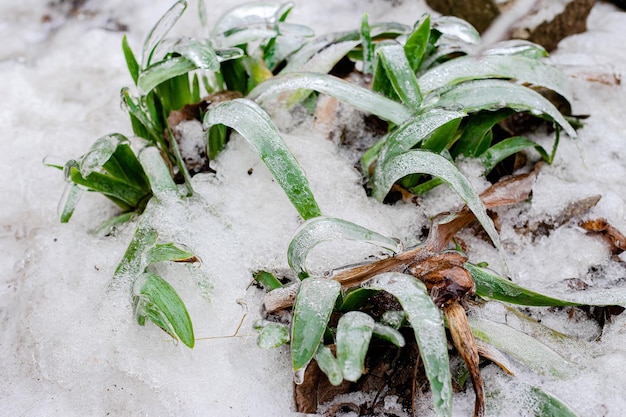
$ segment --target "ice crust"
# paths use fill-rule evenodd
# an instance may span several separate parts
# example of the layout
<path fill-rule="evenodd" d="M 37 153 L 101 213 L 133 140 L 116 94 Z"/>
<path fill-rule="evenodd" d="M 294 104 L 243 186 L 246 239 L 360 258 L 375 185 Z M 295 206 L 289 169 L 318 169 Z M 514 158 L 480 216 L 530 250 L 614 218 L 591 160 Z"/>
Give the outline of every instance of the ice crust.
<path fill-rule="evenodd" d="M 100 14 L 71 19 L 57 10 L 48 24 L 35 23 L 48 11 L 41 1 L 0 5 L 0 34 L 11 40 L 0 47 L 0 84 L 5 98 L 0 102 L 4 149 L 0 156 L 1 193 L 0 228 L 0 348 L 4 352 L 0 361 L 0 414 L 9 416 L 86 415 L 155 415 L 286 416 L 292 414 L 292 377 L 288 347 L 260 351 L 251 327 L 258 314 L 262 293 L 248 286 L 254 269 L 287 269 L 286 249 L 301 222 L 296 212 L 248 143 L 235 136 L 214 165 L 218 173 L 194 176 L 195 197 L 155 214 L 161 237 L 185 244 L 202 259 L 202 267 L 162 266 L 157 270 L 175 287 L 189 308 L 198 340 L 193 351 L 174 343 L 153 325 L 139 327 L 132 318 L 129 283 L 110 281 L 116 266 L 133 234 L 135 223 L 119 229 L 114 237 L 98 238 L 86 232 L 114 214 L 116 208 L 101 196 L 85 194 L 70 224 L 58 224 L 57 203 L 64 185 L 61 173 L 40 163 L 46 155 L 64 161 L 84 153 L 97 137 L 116 131 L 129 135 L 131 128 L 119 105 L 118 89 L 131 83 L 120 49 L 121 33 L 103 30 L 108 14 L 129 25 L 129 41 L 137 53 L 143 37 L 172 2 L 130 3 L 117 0 L 88 4 Z M 603 197 L 588 217 L 604 217 L 619 230 L 626 232 L 626 128 L 623 122 L 626 95 L 615 79 L 626 72 L 626 56 L 618 53 L 624 45 L 626 16 L 608 4 L 597 3 L 589 17 L 589 32 L 565 39 L 549 59 L 566 71 L 573 86 L 575 114 L 590 114 L 576 144 L 564 136 L 555 163 L 542 169 L 529 206 L 502 211 L 502 238 L 514 280 L 533 289 L 557 294 L 568 290 L 562 280 L 576 277 L 601 288 L 619 284 L 625 276 L 624 267 L 610 258 L 606 244 L 571 224 L 535 241 L 517 235 L 510 225 L 534 218 L 548 218 L 574 200 L 599 193 Z M 332 143 L 306 125 L 283 137 L 306 172 L 323 214 L 344 219 L 414 245 L 428 216 L 460 208 L 460 200 L 443 186 L 421 199 L 419 208 L 411 204 L 381 205 L 365 195 L 358 174 Z M 541 311 L 534 313 L 558 330 L 581 338 L 588 349 L 565 352 L 584 369 L 572 378 L 555 381 L 522 371 L 520 379 L 539 386 L 562 398 L 582 415 L 620 416 L 626 404 L 623 392 L 626 376 L 618 370 L 626 365 L 626 317 L 617 315 L 595 342 L 599 328 L 585 317 Z M 370 21 L 396 20 L 411 25 L 425 9 L 423 2 L 349 2 L 339 4 L 310 2 L 296 5 L 291 21 L 313 25 L 318 34 L 357 27 L 362 13 L 368 10 Z M 491 365 L 483 369 L 488 392 L 498 392 L 498 399 L 488 402 L 489 415 L 516 415 L 515 382 Z M 331 245 L 308 259 L 320 272 L 347 263 L 365 260 L 372 252 L 371 245 Z M 465 233 L 473 262 L 488 261 L 494 269 L 503 271 L 500 259 L 487 242 Z M 473 393 L 454 394 L 454 416 L 471 415 Z M 212 15 L 217 17 L 237 2 L 212 4 Z M 418 412 L 432 416 L 428 396 L 418 404 Z M 195 20 L 192 9 L 182 18 L 185 31 Z M 484 315 L 501 321 L 503 312 L 495 307 Z M 389 411 L 404 415 L 390 398 Z M 481 191 L 485 181 L 479 178 L 472 183 Z M 344 399 L 366 398 L 360 392 Z M 463 172 L 476 170 L 468 161 Z M 232 336 L 243 317 L 238 337 Z"/>

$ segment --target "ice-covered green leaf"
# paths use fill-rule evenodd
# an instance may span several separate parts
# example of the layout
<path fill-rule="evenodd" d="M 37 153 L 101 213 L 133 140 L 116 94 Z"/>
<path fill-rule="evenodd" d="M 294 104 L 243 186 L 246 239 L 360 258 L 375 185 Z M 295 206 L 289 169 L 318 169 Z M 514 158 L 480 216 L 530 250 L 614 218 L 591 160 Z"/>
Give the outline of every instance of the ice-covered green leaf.
<path fill-rule="evenodd" d="M 276 18 L 276 14 L 282 10 L 282 6 L 277 3 L 253 2 L 241 5 L 233 8 L 221 16 L 215 24 L 212 30 L 212 35 L 216 36 L 227 33 L 234 30 L 247 27 L 260 22 L 273 22 Z"/>
<path fill-rule="evenodd" d="M 61 223 L 68 223 L 82 194 L 82 190 L 74 184 L 67 184 L 65 191 L 60 203 L 62 206 L 60 215 L 60 219 Z"/>
<path fill-rule="evenodd" d="M 149 220 L 145 217 L 141 217 L 134 234 L 122 258 L 115 271 L 114 278 L 121 278 L 135 280 L 139 275 L 143 273 L 147 265 L 145 261 L 144 253 L 145 253 L 156 244 L 158 237 L 158 232 L 149 224 Z"/>
<path fill-rule="evenodd" d="M 152 191 L 158 201 L 163 201 L 178 197 L 178 190 L 176 185 L 173 180 L 172 176 L 158 149 L 152 145 L 143 149 L 139 155 L 139 159 L 144 169 L 149 180 Z"/>
<path fill-rule="evenodd" d="M 301 278 L 308 276 L 306 265 L 306 259 L 311 250 L 320 243 L 334 239 L 339 239 L 364 241 L 396 253 L 401 250 L 401 245 L 398 241 L 342 219 L 321 216 L 309 220 L 302 225 L 300 227 L 290 242 L 287 255 L 289 264 L 293 271 Z"/>
<path fill-rule="evenodd" d="M 428 294 L 425 285 L 412 276 L 394 272 L 379 275 L 366 284 L 367 287 L 386 291 L 398 299 L 407 316 L 408 321 L 413 328 L 428 380 L 430 384 L 435 412 L 438 416 L 450 416 L 452 403 L 452 387 L 446 336 L 441 312 L 435 305 Z"/>
<path fill-rule="evenodd" d="M 475 45 L 480 43 L 480 35 L 476 29 L 471 24 L 464 20 L 453 16 L 441 16 L 432 19 L 431 28 L 444 35 L 444 37 L 461 41 L 465 43 Z"/>
<path fill-rule="evenodd" d="M 469 315 L 468 320 L 474 337 L 491 345 L 512 356 L 530 368 L 541 374 L 546 374 L 561 378 L 571 374 L 576 369 L 576 365 L 565 358 L 547 346 L 541 343 L 534 338 L 505 324 Z"/>
<path fill-rule="evenodd" d="M 336 386 L 340 385 L 343 380 L 341 368 L 337 359 L 333 354 L 330 348 L 320 343 L 319 347 L 315 355 L 315 359 L 319 367 L 327 376 L 332 385 Z"/>
<path fill-rule="evenodd" d="M 193 38 L 182 38 L 172 47 L 173 51 L 188 59 L 190 61 L 199 69 L 210 71 L 218 71 L 220 67 L 219 64 L 219 59 L 214 49 L 205 43 Z"/>
<path fill-rule="evenodd" d="M 408 175 L 418 173 L 427 174 L 441 179 L 446 183 L 462 198 L 481 224 L 497 248 L 501 248 L 500 241 L 494 225 L 478 195 L 469 182 L 461 173 L 455 165 L 442 156 L 428 151 L 416 149 L 408 151 L 389 160 L 382 166 L 377 166 L 376 171 L 381 170 L 381 172 L 376 172 L 375 181 L 374 197 L 379 201 L 383 200 L 395 182 Z"/>
<path fill-rule="evenodd" d="M 571 409 L 568 405 L 557 397 L 543 390 L 538 387 L 526 386 L 524 392 L 520 392 L 518 395 L 530 397 L 529 412 L 533 412 L 535 416 L 564 417 L 578 417 L 578 414 Z"/>
<path fill-rule="evenodd" d="M 556 92 L 569 101 L 572 100 L 571 92 L 565 74 L 558 68 L 538 60 L 522 56 L 480 55 L 459 57 L 443 63 L 427 71 L 419 77 L 417 81 L 421 90 L 425 94 L 446 86 L 450 86 L 467 81 L 472 80 L 491 78 L 500 78 L 513 79 L 519 83 L 527 84 L 544 87 Z"/>
<path fill-rule="evenodd" d="M 388 341 L 398 347 L 403 347 L 406 343 L 404 338 L 400 332 L 393 327 L 379 323 L 375 323 L 373 330 L 373 335 L 374 335 L 381 339 Z"/>
<path fill-rule="evenodd" d="M 204 125 L 207 129 L 215 125 L 222 124 L 232 128 L 237 131 L 253 146 L 287 196 L 303 219 L 307 219 L 321 215 L 321 212 L 314 197 L 305 174 L 299 164 L 282 139 L 278 131 L 265 111 L 252 101 L 245 99 L 237 99 L 221 103 L 205 115 Z"/>
<path fill-rule="evenodd" d="M 163 279 L 154 273 L 145 273 L 143 276 L 144 281 L 138 293 L 135 297 L 135 313 L 139 324 L 144 325 L 146 318 L 152 321 L 163 330 L 175 339 L 180 339 L 188 348 L 193 348 L 195 341 L 192 323 L 184 303 L 173 287 Z"/>
<path fill-rule="evenodd" d="M 187 58 L 182 56 L 178 57 L 168 58 L 153 65 L 147 68 L 140 73 L 138 79 L 138 86 L 143 93 L 146 94 L 162 83 L 173 78 L 190 72 L 198 68 L 196 64 Z"/>
<path fill-rule="evenodd" d="M 315 91 L 332 96 L 362 111 L 374 114 L 383 119 L 398 124 L 402 123 L 411 116 L 411 111 L 403 105 L 362 87 L 349 83 L 331 75 L 301 72 L 296 72 L 277 76 L 261 84 L 251 91 L 247 98 L 263 103 L 268 97 L 276 96 L 282 92 L 302 89 Z"/>
<path fill-rule="evenodd" d="M 275 348 L 280 346 L 289 342 L 289 328 L 287 325 L 280 323 L 263 320 L 259 323 L 255 323 L 255 330 L 260 331 L 257 341 L 258 346 L 263 349 Z"/>
<path fill-rule="evenodd" d="M 160 262 L 166 262 L 170 261 L 177 262 L 197 262 L 200 260 L 192 253 L 178 247 L 174 243 L 157 244 L 149 249 L 146 254 L 146 263 L 149 264 Z"/>
<path fill-rule="evenodd" d="M 406 105 L 414 110 L 419 109 L 422 101 L 422 95 L 417 80 L 405 53 L 404 49 L 399 43 L 387 43 L 376 48 L 376 53 L 378 58 L 385 68 L 386 74 L 390 81 L 396 93 Z"/>
<path fill-rule="evenodd" d="M 494 43 L 487 48 L 481 51 L 481 55 L 492 55 L 515 56 L 522 56 L 528 58 L 537 59 L 548 56 L 547 50 L 540 45 L 526 40 L 518 39 L 512 39 Z"/>
<path fill-rule="evenodd" d="M 309 278 L 302 281 L 298 292 L 293 310 L 293 321 L 291 331 L 291 342 L 292 364 L 295 372 L 304 369 L 316 352 L 320 343 L 341 288 L 338 282 L 326 279 Z"/>
<path fill-rule="evenodd" d="M 428 104 L 451 109 L 462 109 L 468 113 L 484 110 L 495 110 L 505 108 L 509 108 L 519 111 L 527 111 L 534 115 L 547 117 L 560 125 L 571 138 L 577 138 L 576 132 L 553 104 L 538 93 L 529 88 L 502 80 L 476 80 L 462 83 L 442 93 L 438 99 Z"/>
<path fill-rule="evenodd" d="M 166 12 L 150 31 L 144 43 L 142 54 L 142 68 L 144 69 L 150 66 L 152 57 L 159 44 L 179 19 L 184 12 L 187 6 L 186 0 L 179 0 Z"/>
<path fill-rule="evenodd" d="M 336 339 L 337 359 L 342 370 L 343 378 L 349 381 L 355 382 L 359 379 L 363 372 L 365 356 L 367 352 L 375 323 L 373 318 L 365 313 L 357 311 L 352 311 L 345 314 L 339 319 L 337 327 Z"/>
<path fill-rule="evenodd" d="M 378 165 L 383 166 L 391 159 L 407 151 L 416 146 L 433 134 L 437 129 L 449 122 L 456 119 L 462 119 L 466 114 L 461 111 L 453 111 L 437 108 L 429 108 L 406 121 L 387 136 L 380 150 L 378 158 Z"/>

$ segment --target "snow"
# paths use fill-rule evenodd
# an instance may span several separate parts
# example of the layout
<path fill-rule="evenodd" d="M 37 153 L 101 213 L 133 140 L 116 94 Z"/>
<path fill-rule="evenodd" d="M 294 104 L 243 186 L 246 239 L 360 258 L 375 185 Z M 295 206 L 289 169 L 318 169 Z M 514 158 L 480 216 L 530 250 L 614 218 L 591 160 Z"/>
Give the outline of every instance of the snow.
<path fill-rule="evenodd" d="M 52 10 L 47 2 L 32 0 L 0 6 L 0 33 L 5 41 L 0 48 L 0 121 L 4 129 L 0 166 L 2 205 L 0 209 L 0 348 L 4 353 L 0 362 L 0 415 L 161 415 L 286 416 L 292 414 L 292 374 L 288 349 L 259 350 L 251 324 L 258 318 L 262 292 L 249 287 L 252 272 L 260 268 L 287 270 L 286 249 L 301 220 L 248 142 L 236 136 L 214 164 L 217 173 L 194 176 L 195 197 L 152 214 L 163 237 L 186 245 L 202 259 L 202 267 L 177 265 L 158 267 L 187 303 L 198 340 L 193 351 L 175 343 L 153 325 L 139 328 L 132 317 L 129 285 L 110 279 L 134 232 L 135 222 L 119 229 L 115 237 L 101 238 L 87 232 L 114 214 L 116 209 L 99 195 L 84 195 L 70 224 L 58 224 L 57 205 L 65 183 L 60 172 L 41 164 L 45 157 L 61 162 L 82 155 L 98 137 L 111 132 L 131 133 L 129 121 L 119 106 L 119 88 L 131 84 L 120 48 L 122 32 L 109 30 L 117 25 L 127 25 L 130 45 L 136 50 L 153 24 L 171 4 L 170 0 L 127 2 L 116 0 L 90 3 L 75 17 L 62 7 Z M 626 71 L 626 57 L 622 53 L 626 14 L 601 2 L 595 5 L 588 22 L 589 31 L 563 40 L 549 60 L 565 70 L 573 85 L 575 114 L 590 114 L 576 144 L 564 136 L 554 164 L 543 168 L 534 189 L 532 204 L 502 211 L 502 237 L 513 278 L 519 283 L 550 294 L 568 291 L 562 280 L 576 277 L 601 288 L 619 284 L 626 272 L 622 263 L 611 260 L 606 244 L 571 224 L 534 240 L 516 234 L 511 227 L 527 219 L 545 219 L 583 197 L 599 194 L 603 197 L 587 217 L 603 217 L 620 230 L 626 231 L 626 128 L 623 122 L 626 94 L 618 80 Z M 307 174 L 321 211 L 413 245 L 428 216 L 458 207 L 459 199 L 442 186 L 415 204 L 381 205 L 365 195 L 358 174 L 334 143 L 306 124 L 283 136 Z M 625 406 L 626 375 L 617 371 L 626 364 L 626 317 L 614 317 L 596 342 L 598 330 L 585 316 L 573 325 L 565 312 L 555 314 L 538 310 L 554 327 L 582 338 L 588 350 L 573 354 L 584 370 L 569 379 L 557 381 L 525 373 L 523 377 L 565 400 L 582 415 L 620 416 Z M 358 27 L 362 13 L 368 12 L 370 21 L 396 20 L 411 25 L 426 9 L 423 2 L 369 1 L 297 3 L 290 21 L 312 25 L 317 34 Z M 517 415 L 505 405 L 512 400 L 511 381 L 491 365 L 484 370 L 488 391 L 500 392 L 503 399 L 490 403 L 490 415 Z M 320 263 L 333 267 L 364 260 L 373 251 L 364 246 L 330 246 Z M 500 259 L 487 242 L 466 234 L 473 261 L 487 261 L 497 270 L 502 270 Z M 454 415 L 469 415 L 474 397 L 470 392 L 454 396 Z M 192 9 L 188 11 L 174 31 L 200 29 Z M 211 2 L 212 21 L 239 1 Z M 425 414 L 432 413 L 427 400 L 418 406 Z M 388 399 L 390 412 L 398 412 L 393 399 Z M 501 312 L 496 308 L 487 313 L 497 318 Z M 345 248 L 344 256 L 331 255 Z M 465 172 L 475 168 L 467 161 Z M 473 185 L 485 186 L 480 178 Z"/>

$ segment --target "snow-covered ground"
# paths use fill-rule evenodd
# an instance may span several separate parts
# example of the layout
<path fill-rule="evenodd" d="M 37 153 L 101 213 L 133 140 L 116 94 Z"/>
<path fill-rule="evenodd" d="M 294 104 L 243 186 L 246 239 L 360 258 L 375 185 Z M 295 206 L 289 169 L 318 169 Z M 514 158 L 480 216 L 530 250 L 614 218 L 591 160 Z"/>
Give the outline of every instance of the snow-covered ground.
<path fill-rule="evenodd" d="M 161 233 L 189 246 L 204 261 L 201 268 L 173 265 L 163 271 L 188 305 L 198 339 L 193 350 L 174 345 L 156 326 L 139 327 L 132 317 L 129 286 L 111 283 L 112 274 L 134 231 L 133 223 L 118 231 L 115 237 L 98 238 L 87 232 L 115 213 L 114 207 L 100 195 L 85 195 L 69 225 L 58 223 L 57 205 L 65 184 L 61 173 L 42 164 L 45 156 L 61 162 L 83 154 L 96 138 L 111 132 L 131 133 L 130 123 L 119 105 L 119 88 L 131 84 L 120 49 L 122 33 L 128 33 L 130 45 L 137 51 L 150 28 L 171 4 L 170 0 L 124 2 L 120 0 L 88 2 L 78 15 L 66 17 L 67 1 L 53 11 L 45 0 L 0 4 L 0 123 L 3 127 L 0 157 L 0 344 L 0 416 L 107 415 L 289 416 L 293 411 L 291 377 L 288 349 L 259 350 L 250 324 L 258 317 L 262 292 L 250 287 L 251 271 L 261 268 L 287 268 L 286 248 L 300 218 L 248 144 L 235 137 L 215 163 L 218 174 L 194 176 L 195 197 L 160 214 Z M 515 233 L 512 227 L 526 219 L 546 219 L 583 197 L 599 194 L 603 197 L 588 217 L 603 217 L 620 230 L 626 231 L 626 95 L 619 79 L 626 71 L 626 14 L 599 1 L 588 20 L 589 32 L 565 39 L 549 59 L 568 73 L 575 93 L 574 114 L 590 114 L 577 144 L 564 137 L 554 165 L 544 167 L 534 188 L 532 203 L 523 210 L 502 210 L 502 234 L 514 280 L 533 289 L 559 294 L 568 290 L 564 280 L 576 277 L 595 287 L 624 285 L 626 256 L 611 260 L 607 245 L 571 223 L 534 242 Z M 314 193 L 325 215 L 340 217 L 412 244 L 427 216 L 460 206 L 443 188 L 434 191 L 419 207 L 408 205 L 383 206 L 365 196 L 358 174 L 332 143 L 307 126 L 284 137 L 309 176 Z M 583 316 L 540 310 L 543 322 L 584 339 L 586 348 L 565 352 L 584 369 L 566 381 L 523 375 L 570 404 L 582 416 L 621 416 L 626 406 L 626 316 L 618 316 L 602 331 Z M 422 1 L 351 1 L 297 2 L 291 21 L 311 25 L 317 34 L 357 27 L 362 13 L 369 12 L 370 21 L 395 20 L 411 25 L 427 8 Z M 487 403 L 491 415 L 519 415 L 503 406 L 513 383 L 492 366 L 485 369 L 488 390 L 501 393 Z M 366 248 L 342 246 L 343 258 L 333 255 L 337 250 L 317 251 L 311 263 L 321 269 L 360 259 Z M 473 261 L 488 261 L 497 269 L 500 260 L 487 244 L 467 235 Z M 193 4 L 175 30 L 200 33 Z M 473 397 L 470 393 L 455 397 L 454 415 L 471 415 Z M 212 20 L 241 1 L 209 2 Z M 243 318 L 241 330 L 232 336 Z"/>

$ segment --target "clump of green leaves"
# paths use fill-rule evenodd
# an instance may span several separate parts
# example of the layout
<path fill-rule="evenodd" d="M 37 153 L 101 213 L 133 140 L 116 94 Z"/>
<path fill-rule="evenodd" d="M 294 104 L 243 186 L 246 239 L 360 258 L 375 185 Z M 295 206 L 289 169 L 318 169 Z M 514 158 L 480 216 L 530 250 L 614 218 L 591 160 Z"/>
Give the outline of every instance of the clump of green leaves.
<path fill-rule="evenodd" d="M 309 72 L 293 72 L 275 77 L 258 86 L 249 96 L 261 103 L 283 91 L 301 89 L 312 90 L 335 97 L 363 111 L 373 114 L 390 123 L 389 133 L 362 156 L 363 174 L 369 178 L 374 197 L 382 201 L 388 193 L 392 185 L 396 184 L 419 195 L 444 181 L 422 171 L 413 162 L 427 157 L 423 151 L 434 153 L 454 162 L 460 156 L 480 158 L 486 175 L 501 161 L 524 149 L 535 148 L 543 159 L 552 162 L 558 145 L 559 130 L 563 130 L 572 138 L 576 137 L 575 131 L 554 104 L 540 94 L 536 89 L 548 89 L 568 101 L 571 97 L 564 74 L 539 59 L 547 54 L 542 47 L 525 41 L 507 41 L 476 52 L 480 39 L 473 27 L 458 19 L 424 17 L 412 27 L 381 39 L 374 38 L 367 19 L 362 21 L 360 46 L 346 55 L 360 60 L 364 72 L 372 71 L 371 89 L 352 84 L 331 75 Z M 527 138 L 515 136 L 495 140 L 494 127 L 508 117 L 520 111 L 553 122 L 558 130 L 551 152 Z"/>
<path fill-rule="evenodd" d="M 142 212 L 152 195 L 152 191 L 144 169 L 133 151 L 127 138 L 120 134 L 110 134 L 99 139 L 94 143 L 87 153 L 76 160 L 69 160 L 63 168 L 68 187 L 65 198 L 62 202 L 61 222 L 68 222 L 72 216 L 83 190 L 101 193 L 120 207 L 124 214 L 104 224 L 101 228 L 105 229 L 112 224 L 125 221 L 133 215 Z"/>

